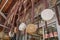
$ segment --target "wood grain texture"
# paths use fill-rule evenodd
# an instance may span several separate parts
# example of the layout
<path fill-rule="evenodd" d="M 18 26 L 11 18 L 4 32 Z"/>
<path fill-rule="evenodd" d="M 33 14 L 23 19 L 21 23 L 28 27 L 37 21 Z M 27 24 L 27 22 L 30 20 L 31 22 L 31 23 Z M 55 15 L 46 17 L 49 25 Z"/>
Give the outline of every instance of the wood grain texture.
<path fill-rule="evenodd" d="M 5 6 L 2 11 L 2 12 L 6 13 L 9 12 L 17 0 L 8 0 L 7 4 Z M 7 0 L 2 0 L 1 4 L 0 5 L 0 10 L 4 4 L 6 1 Z"/>

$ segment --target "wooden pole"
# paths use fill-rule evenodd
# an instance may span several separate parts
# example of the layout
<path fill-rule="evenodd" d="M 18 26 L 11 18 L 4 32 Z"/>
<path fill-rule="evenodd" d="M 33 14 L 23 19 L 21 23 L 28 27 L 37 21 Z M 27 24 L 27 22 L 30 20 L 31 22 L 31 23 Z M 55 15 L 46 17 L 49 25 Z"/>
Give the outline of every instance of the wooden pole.
<path fill-rule="evenodd" d="M 5 27 L 3 28 L 11 29 L 6 26 L 1 24 L 0 24 L 0 26 Z"/>

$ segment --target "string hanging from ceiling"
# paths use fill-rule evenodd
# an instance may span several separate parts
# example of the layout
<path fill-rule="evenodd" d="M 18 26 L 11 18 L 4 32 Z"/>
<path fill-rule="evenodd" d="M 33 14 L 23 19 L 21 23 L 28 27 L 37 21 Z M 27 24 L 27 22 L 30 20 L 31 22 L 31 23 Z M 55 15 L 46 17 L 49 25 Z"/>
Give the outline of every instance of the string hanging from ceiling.
<path fill-rule="evenodd" d="M 35 31 L 36 33 L 37 27 L 38 26 L 34 24 L 34 1 L 36 0 L 31 0 L 32 6 L 31 17 L 31 23 L 27 25 L 26 32 L 29 34 L 33 34 Z"/>

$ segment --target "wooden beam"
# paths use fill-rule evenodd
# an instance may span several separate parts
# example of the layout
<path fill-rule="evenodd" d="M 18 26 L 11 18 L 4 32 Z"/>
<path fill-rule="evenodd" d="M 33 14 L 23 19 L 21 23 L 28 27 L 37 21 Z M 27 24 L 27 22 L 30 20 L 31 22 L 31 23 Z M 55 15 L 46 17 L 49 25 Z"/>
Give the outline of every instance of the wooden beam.
<path fill-rule="evenodd" d="M 6 1 L 0 10 L 2 11 L 6 4 L 7 4 L 8 0 L 6 0 Z"/>
<path fill-rule="evenodd" d="M 0 10 L 0 14 L 2 15 L 5 20 L 7 19 L 5 15 L 3 15 L 5 14 L 1 12 L 7 3 L 9 1 L 7 0 L 6 1 Z"/>
<path fill-rule="evenodd" d="M 4 12 L 3 14 L 0 10 L 0 14 L 6 21 L 7 18 L 4 14 Z"/>
<path fill-rule="evenodd" d="M 0 24 L 1 27 L 9 29 L 11 29 L 7 27 L 7 26 Z"/>
<path fill-rule="evenodd" d="M 58 24 L 60 25 L 60 20 L 58 8 L 57 6 L 53 7 L 55 8 L 56 15 L 58 20 Z"/>

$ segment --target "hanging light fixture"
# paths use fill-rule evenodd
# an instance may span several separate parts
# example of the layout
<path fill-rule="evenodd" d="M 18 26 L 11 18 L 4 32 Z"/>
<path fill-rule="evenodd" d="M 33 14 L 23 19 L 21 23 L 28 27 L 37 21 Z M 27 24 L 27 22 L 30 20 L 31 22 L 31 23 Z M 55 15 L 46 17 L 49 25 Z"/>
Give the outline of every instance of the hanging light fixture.
<path fill-rule="evenodd" d="M 19 30 L 22 31 L 24 31 L 26 27 L 26 24 L 25 23 L 21 23 L 19 26 Z"/>
<path fill-rule="evenodd" d="M 31 23 L 27 25 L 26 30 L 26 31 L 28 34 L 32 34 L 36 32 L 37 28 L 37 25 L 34 24 L 34 2 L 36 1 L 32 0 L 31 1 L 32 5 L 31 16 Z"/>
<path fill-rule="evenodd" d="M 11 32 L 9 32 L 9 37 L 14 37 L 14 32 L 9 31 Z"/>
<path fill-rule="evenodd" d="M 36 32 L 37 28 L 37 25 L 33 24 L 28 24 L 26 30 L 27 33 L 32 34 L 35 32 Z"/>
<path fill-rule="evenodd" d="M 46 9 L 42 11 L 41 14 L 42 19 L 45 21 L 51 20 L 54 16 L 55 12 L 53 10 L 49 9 Z"/>

